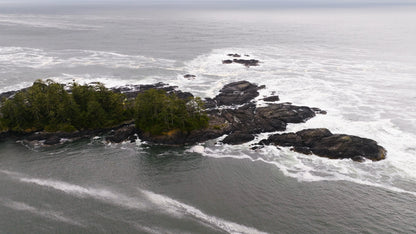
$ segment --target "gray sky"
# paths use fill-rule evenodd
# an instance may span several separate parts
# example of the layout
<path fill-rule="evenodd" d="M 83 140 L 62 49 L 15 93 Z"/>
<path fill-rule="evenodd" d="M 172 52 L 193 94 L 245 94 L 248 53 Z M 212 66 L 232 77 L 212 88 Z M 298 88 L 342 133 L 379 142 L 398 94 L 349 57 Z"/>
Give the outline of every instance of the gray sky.
<path fill-rule="evenodd" d="M 229 6 L 254 6 L 258 7 L 265 6 L 287 6 L 291 7 L 326 6 L 369 6 L 392 5 L 416 5 L 416 0 L 0 0 L 0 4 L 26 5 L 45 4 L 51 4 L 55 5 L 66 4 L 107 4 L 122 5 L 126 4 L 145 5 L 180 5 L 184 6 L 189 5 L 215 5 L 222 6 L 220 5 Z"/>

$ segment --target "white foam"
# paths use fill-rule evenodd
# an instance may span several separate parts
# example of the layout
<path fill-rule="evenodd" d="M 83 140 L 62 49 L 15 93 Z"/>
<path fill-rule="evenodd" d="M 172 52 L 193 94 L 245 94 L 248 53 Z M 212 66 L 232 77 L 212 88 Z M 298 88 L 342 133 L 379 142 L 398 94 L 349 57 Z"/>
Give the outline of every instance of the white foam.
<path fill-rule="evenodd" d="M 197 145 L 193 146 L 189 149 L 186 151 L 191 152 L 202 154 L 203 153 L 204 153 L 205 148 L 203 147 L 205 146 L 200 145 Z"/>
<path fill-rule="evenodd" d="M 0 199 L 0 203 L 4 206 L 18 211 L 25 211 L 38 216 L 49 219 L 73 225 L 80 226 L 86 226 L 81 222 L 77 221 L 71 218 L 69 218 L 65 216 L 60 212 L 38 208 L 29 205 L 25 203 L 6 199 Z"/>
<path fill-rule="evenodd" d="M 130 55 L 107 51 L 81 50 L 63 50 L 49 51 L 41 49 L 24 47 L 0 47 L 0 66 L 10 68 L 16 67 L 21 68 L 27 67 L 36 69 L 63 68 L 68 68 L 90 66 L 100 66 L 113 69 L 120 68 L 136 69 L 145 68 L 172 68 L 175 61 L 173 60 L 158 58 L 153 58 L 140 55 Z"/>
<path fill-rule="evenodd" d="M 249 227 L 236 223 L 232 222 L 213 216 L 208 215 L 196 208 L 173 199 L 168 197 L 145 190 L 140 191 L 155 205 L 160 209 L 164 211 L 168 211 L 180 218 L 184 216 L 189 216 L 197 219 L 207 224 L 220 229 L 226 232 L 231 233 L 265 233 L 253 228 Z"/>
<path fill-rule="evenodd" d="M 388 150 L 387 159 L 376 163 L 368 162 L 359 164 L 348 160 L 331 160 L 314 156 L 307 156 L 292 152 L 288 149 L 278 150 L 273 147 L 266 147 L 256 153 L 250 153 L 238 146 L 214 146 L 205 148 L 203 155 L 218 158 L 229 157 L 239 159 L 259 160 L 274 164 L 286 175 L 302 181 L 347 180 L 356 183 L 381 187 L 396 192 L 400 191 L 412 194 L 414 189 L 410 186 L 401 187 L 402 182 L 413 184 L 416 179 L 416 117 L 416 109 L 414 105 L 416 85 L 414 81 L 416 70 L 413 64 L 398 60 L 376 60 L 367 51 L 350 48 L 335 48 L 306 45 L 300 46 L 283 45 L 275 46 L 263 46 L 247 48 L 230 48 L 216 49 L 207 54 L 201 55 L 186 63 L 184 69 L 198 78 L 191 81 L 204 88 L 195 91 L 204 96 L 215 96 L 223 85 L 232 81 L 245 80 L 266 85 L 266 89 L 260 90 L 260 95 L 257 99 L 260 105 L 266 104 L 258 100 L 275 92 L 283 102 L 291 102 L 297 105 L 313 106 L 328 111 L 328 115 L 319 115 L 303 124 L 288 124 L 288 132 L 309 128 L 328 128 L 334 133 L 345 133 L 373 139 Z M 227 58 L 226 53 L 250 54 L 250 58 L 262 60 L 260 66 L 247 68 L 236 64 L 224 65 L 220 61 Z M 193 92 L 191 84 L 189 91 Z"/>
<path fill-rule="evenodd" d="M 76 185 L 61 181 L 44 179 L 32 178 L 27 178 L 23 177 L 18 179 L 22 182 L 34 184 L 41 186 L 48 187 L 65 193 L 83 198 L 83 197 L 87 197 L 99 200 L 108 203 L 131 209 L 145 210 L 146 206 L 141 200 L 134 197 L 130 197 L 120 193 L 114 192 L 110 190 L 106 189 L 100 189 L 89 187 L 84 187 Z"/>
<path fill-rule="evenodd" d="M 203 224 L 211 227 L 220 229 L 230 233 L 265 233 L 256 229 L 232 222 L 213 216 L 207 215 L 200 210 L 192 206 L 180 202 L 171 198 L 145 190 L 139 190 L 145 197 L 132 197 L 106 189 L 100 189 L 72 184 L 66 182 L 50 179 L 30 178 L 20 173 L 4 170 L 0 170 L 0 172 L 17 179 L 21 182 L 51 188 L 66 193 L 66 194 L 82 198 L 92 198 L 107 203 L 130 209 L 135 209 L 150 212 L 156 207 L 158 212 L 171 215 L 176 218 L 181 218 L 190 217 L 199 220 Z M 10 208 L 20 210 L 24 210 L 61 221 L 71 222 L 72 220 L 66 218 L 60 214 L 49 211 L 43 211 L 30 206 L 26 204 L 17 202 L 13 203 L 8 202 Z M 154 231 L 161 230 L 138 225 L 134 227 L 147 231 Z"/>

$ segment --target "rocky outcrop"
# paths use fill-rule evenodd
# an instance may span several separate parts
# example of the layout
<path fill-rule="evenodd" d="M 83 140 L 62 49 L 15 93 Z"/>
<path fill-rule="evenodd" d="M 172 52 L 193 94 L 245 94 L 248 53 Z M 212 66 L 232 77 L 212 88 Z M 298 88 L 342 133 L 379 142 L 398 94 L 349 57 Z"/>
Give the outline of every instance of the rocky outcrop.
<path fill-rule="evenodd" d="M 222 62 L 223 64 L 227 64 L 236 63 L 241 64 L 247 67 L 254 66 L 258 66 L 260 61 L 255 59 L 231 59 L 233 60 L 228 59 L 227 60 L 223 60 Z"/>
<path fill-rule="evenodd" d="M 230 134 L 222 140 L 223 143 L 228 144 L 235 145 L 245 143 L 254 140 L 254 135 L 250 134 L 247 133 L 243 131 L 238 131 L 240 132 L 235 132 Z"/>
<path fill-rule="evenodd" d="M 247 67 L 254 66 L 258 66 L 260 61 L 255 59 L 240 59 L 240 57 L 243 57 L 239 54 L 235 53 L 234 54 L 230 53 L 232 54 L 227 54 L 227 56 L 235 58 L 233 59 L 227 59 L 222 61 L 223 64 L 229 64 L 236 63 L 241 64 Z M 245 57 L 249 57 L 249 55 L 244 55 Z M 237 59 L 238 57 L 239 59 Z"/>
<path fill-rule="evenodd" d="M 267 102 L 276 102 L 280 100 L 279 96 L 275 95 L 276 96 L 272 96 L 264 98 L 263 100 Z"/>
<path fill-rule="evenodd" d="M 258 86 L 247 81 L 237 81 L 239 82 L 234 82 L 226 85 L 221 89 L 219 94 L 213 99 L 217 104 L 218 106 L 227 105 L 227 106 L 234 105 L 239 105 L 246 104 L 259 95 L 258 89 L 262 88 Z"/>
<path fill-rule="evenodd" d="M 386 150 L 382 147 L 378 145 L 376 141 L 370 139 L 344 134 L 333 134 L 327 129 L 322 128 L 318 129 L 308 129 L 292 133 L 276 134 L 272 135 L 266 140 L 261 141 L 260 144 L 270 145 L 271 144 L 281 146 L 292 146 L 294 151 L 305 154 L 312 154 L 333 159 L 342 159 L 349 158 L 356 161 L 362 161 L 364 158 L 376 161 L 384 159 L 386 155 Z"/>
<path fill-rule="evenodd" d="M 274 103 L 279 100 L 278 96 L 267 97 L 262 100 L 273 103 L 258 108 L 254 100 L 259 94 L 258 90 L 265 87 L 245 81 L 239 81 L 225 85 L 216 97 L 205 99 L 205 105 L 209 119 L 208 128 L 186 132 L 175 130 L 156 136 L 137 130 L 132 122 L 128 122 L 121 125 L 106 129 L 79 131 L 70 133 L 62 132 L 53 132 L 22 133 L 4 132 L 0 133 L 0 140 L 12 137 L 22 140 L 29 145 L 34 145 L 33 142 L 39 142 L 43 145 L 54 145 L 62 143 L 66 138 L 71 141 L 83 138 L 92 138 L 98 135 L 104 136 L 105 141 L 119 143 L 125 141 L 135 141 L 138 136 L 141 140 L 156 144 L 177 145 L 194 144 L 227 135 L 221 142 L 225 144 L 240 144 L 253 141 L 256 134 L 268 132 L 285 131 L 288 123 L 299 123 L 304 122 L 318 114 L 326 114 L 326 112 L 318 108 L 312 108 L 305 106 L 297 106 L 290 103 Z M 313 154 L 334 159 L 340 159 L 349 158 L 356 161 L 367 159 L 377 161 L 385 158 L 387 151 L 373 140 L 345 134 L 333 134 L 327 129 L 319 128 L 317 129 L 308 129 L 296 132 L 278 134 L 274 134 L 261 141 L 253 148 L 256 149 L 262 145 L 273 145 L 287 147 L 291 147 L 294 151 L 305 154 Z M 194 96 L 190 93 L 184 92 L 163 83 L 159 83 L 152 85 L 144 85 L 120 87 L 112 90 L 116 92 L 124 93 L 129 98 L 134 98 L 140 93 L 151 88 L 164 90 L 175 94 L 179 97 L 185 99 Z M 1 95 L 6 96 L 15 94 L 12 92 Z"/>

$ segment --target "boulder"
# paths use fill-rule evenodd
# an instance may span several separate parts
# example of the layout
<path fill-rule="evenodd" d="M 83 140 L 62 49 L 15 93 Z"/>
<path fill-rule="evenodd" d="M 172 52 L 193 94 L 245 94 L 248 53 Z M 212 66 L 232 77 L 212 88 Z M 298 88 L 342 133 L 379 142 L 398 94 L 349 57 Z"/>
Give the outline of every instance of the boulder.
<path fill-rule="evenodd" d="M 376 141 L 369 139 L 356 136 L 341 134 L 333 134 L 335 135 L 324 137 L 318 141 L 314 142 L 310 148 L 313 153 L 319 156 L 338 159 L 346 158 L 350 158 L 359 161 L 363 158 L 366 158 L 375 161 L 385 159 L 386 154 L 386 150 L 382 147 L 378 145 Z"/>
<path fill-rule="evenodd" d="M 188 74 L 187 74 L 183 76 L 185 77 L 184 78 L 188 79 L 192 79 L 196 78 L 196 75 Z"/>
<path fill-rule="evenodd" d="M 261 145 L 267 145 L 272 144 L 282 146 L 293 146 L 294 151 L 305 154 L 310 154 L 312 153 L 319 156 L 334 159 L 340 159 L 349 158 L 355 161 L 363 161 L 364 158 L 376 161 L 384 159 L 386 155 L 386 150 L 382 147 L 378 145 L 376 141 L 369 139 L 351 135 L 341 134 L 332 134 L 328 129 L 322 128 L 316 129 L 307 129 L 293 133 L 276 134 L 269 136 L 268 140 L 263 140 L 258 143 Z"/>
<path fill-rule="evenodd" d="M 259 64 L 259 60 L 253 59 L 233 59 L 234 64 L 235 63 L 238 63 L 243 65 L 247 67 L 254 66 L 258 66 Z"/>
<path fill-rule="evenodd" d="M 228 144 L 235 145 L 245 143 L 254 140 L 255 137 L 251 134 L 249 134 L 245 132 L 235 132 L 231 134 L 224 138 L 222 142 L 226 144 Z"/>
<path fill-rule="evenodd" d="M 234 82 L 226 85 L 220 90 L 220 94 L 217 95 L 214 99 L 217 103 L 219 105 L 239 105 L 246 104 L 259 95 L 258 91 L 259 87 L 258 86 L 247 81 L 241 81 L 237 82 Z"/>
<path fill-rule="evenodd" d="M 315 116 L 315 113 L 309 107 L 303 106 L 298 106 L 286 104 L 271 104 L 265 107 L 260 107 L 256 109 L 257 114 L 266 119 L 278 119 L 287 123 L 299 123 L 304 122 L 309 119 Z"/>
<path fill-rule="evenodd" d="M 274 96 L 270 96 L 263 99 L 264 101 L 269 102 L 276 102 L 280 100 L 279 98 L 280 97 L 276 95 Z"/>
<path fill-rule="evenodd" d="M 133 138 L 132 138 L 137 132 L 136 128 L 135 128 L 134 124 L 130 124 L 132 125 L 127 125 L 115 130 L 111 131 L 109 135 L 106 138 L 107 141 L 111 142 L 118 143 L 128 140 L 133 140 Z"/>

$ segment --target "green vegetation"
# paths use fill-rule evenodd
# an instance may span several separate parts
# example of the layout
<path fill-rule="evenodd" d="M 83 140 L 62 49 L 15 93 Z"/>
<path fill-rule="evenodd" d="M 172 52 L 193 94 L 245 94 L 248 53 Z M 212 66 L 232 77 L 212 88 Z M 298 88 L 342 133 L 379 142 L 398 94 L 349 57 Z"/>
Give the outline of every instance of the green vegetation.
<path fill-rule="evenodd" d="M 64 131 L 69 132 L 77 130 L 94 129 L 113 126 L 131 118 L 132 111 L 124 104 L 125 97 L 121 94 L 112 92 L 99 83 L 92 85 L 80 85 L 74 82 L 69 88 L 70 91 L 65 90 L 65 86 L 61 84 L 48 80 L 45 82 L 41 80 L 36 80 L 32 86 L 25 90 L 17 92 L 12 98 L 2 101 L 0 109 L 1 115 L 0 122 L 3 130 L 9 130 L 21 132 L 24 131 L 28 132 L 45 130 L 46 131 Z"/>
<path fill-rule="evenodd" d="M 179 99 L 176 94 L 169 94 L 162 90 L 151 89 L 139 94 L 136 98 L 135 104 L 136 118 L 135 117 L 136 127 L 153 135 L 159 135 L 174 130 L 179 130 L 185 132 L 206 127 L 208 124 L 208 117 L 203 111 L 203 104 L 200 98 L 191 98 L 188 100 Z"/>
<path fill-rule="evenodd" d="M 32 86 L 27 89 L 17 92 L 12 98 L 1 100 L 0 111 L 0 130 L 22 132 L 45 131 L 51 132 L 60 131 L 70 132 L 80 130 L 97 129 L 116 126 L 126 121 L 134 119 L 137 128 L 154 135 L 159 135 L 172 130 L 185 132 L 206 127 L 209 119 L 203 110 L 203 104 L 200 98 L 180 99 L 174 94 L 169 94 L 161 90 L 150 89 L 138 95 L 134 102 L 126 99 L 125 95 L 108 90 L 103 84 L 99 83 L 84 85 L 73 83 L 67 87 L 61 84 L 48 80 L 36 80 Z"/>

